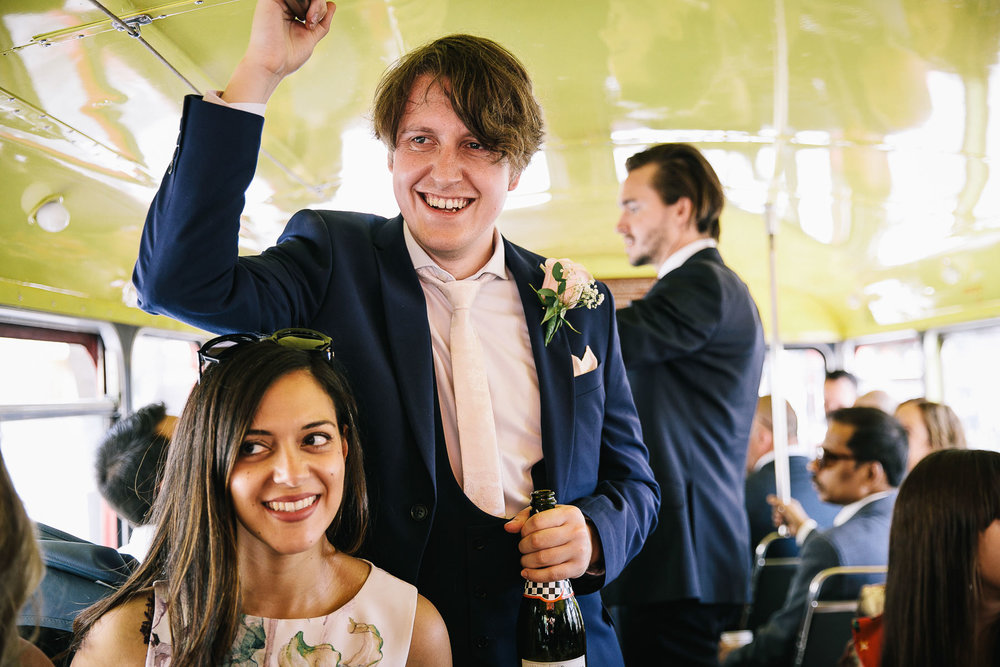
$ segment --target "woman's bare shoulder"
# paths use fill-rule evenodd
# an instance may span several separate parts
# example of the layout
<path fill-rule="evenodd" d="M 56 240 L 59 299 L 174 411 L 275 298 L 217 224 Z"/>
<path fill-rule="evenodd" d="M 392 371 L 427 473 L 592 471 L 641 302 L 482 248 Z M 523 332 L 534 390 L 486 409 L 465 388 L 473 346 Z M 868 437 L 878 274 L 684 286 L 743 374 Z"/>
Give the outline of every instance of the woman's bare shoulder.
<path fill-rule="evenodd" d="M 128 665 L 144 665 L 146 656 L 153 610 L 153 590 L 148 589 L 119 606 L 110 610 L 98 619 L 84 639 L 72 662 L 73 667 L 82 667 L 113 664 Z"/>
<path fill-rule="evenodd" d="M 440 614 L 431 602 L 422 596 L 418 595 L 409 653 L 407 661 L 407 667 L 431 666 L 436 667 L 449 667 L 452 663 L 450 643 L 447 628 Z"/>

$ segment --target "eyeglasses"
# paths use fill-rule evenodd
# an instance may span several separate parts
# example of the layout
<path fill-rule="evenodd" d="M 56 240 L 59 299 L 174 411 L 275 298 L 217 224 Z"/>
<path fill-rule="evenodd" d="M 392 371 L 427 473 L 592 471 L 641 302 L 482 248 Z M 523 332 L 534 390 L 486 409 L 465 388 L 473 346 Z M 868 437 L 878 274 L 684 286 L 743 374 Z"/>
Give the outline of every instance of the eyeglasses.
<path fill-rule="evenodd" d="M 225 361 L 235 349 L 246 344 L 269 340 L 286 347 L 323 353 L 329 363 L 334 357 L 331 338 L 317 331 L 303 328 L 284 328 L 268 336 L 254 333 L 236 333 L 223 335 L 207 341 L 198 351 L 199 363 L 199 381 L 209 366 Z"/>
<path fill-rule="evenodd" d="M 815 462 L 817 469 L 822 469 L 833 465 L 842 460 L 857 460 L 856 456 L 848 454 L 840 454 L 832 452 L 822 447 L 817 447 L 815 458 Z"/>

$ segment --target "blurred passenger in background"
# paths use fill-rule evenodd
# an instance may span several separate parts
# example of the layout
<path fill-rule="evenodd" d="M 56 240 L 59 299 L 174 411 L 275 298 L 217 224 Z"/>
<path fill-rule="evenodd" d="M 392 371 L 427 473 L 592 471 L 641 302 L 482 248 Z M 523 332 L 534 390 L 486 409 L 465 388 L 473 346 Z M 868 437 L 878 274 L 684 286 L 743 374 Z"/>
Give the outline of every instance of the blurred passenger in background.
<path fill-rule="evenodd" d="M 98 487 L 103 497 L 116 512 L 128 521 L 132 528 L 129 542 L 119 550 L 140 560 L 144 560 L 155 528 L 149 523 L 152 505 L 159 486 L 168 445 L 178 417 L 166 414 L 164 403 L 154 403 L 143 407 L 114 424 L 99 444 L 96 465 Z"/>
<path fill-rule="evenodd" d="M 854 407 L 871 407 L 879 409 L 889 414 L 894 414 L 898 403 L 887 392 L 880 390 L 872 390 L 858 397 L 854 404 Z"/>
<path fill-rule="evenodd" d="M 854 375 L 844 370 L 834 370 L 826 373 L 823 390 L 824 398 L 824 411 L 827 415 L 838 409 L 853 406 L 858 397 L 858 380 Z"/>
<path fill-rule="evenodd" d="M 962 424 L 953 410 L 946 405 L 920 398 L 903 401 L 896 410 L 895 415 L 907 432 L 909 447 L 907 470 L 912 470 L 917 463 L 933 451 L 948 449 L 965 449 L 967 445 Z"/>
<path fill-rule="evenodd" d="M 45 570 L 33 527 L 15 490 L 1 454 L 0 457 L 0 667 L 52 667 L 52 663 L 41 650 L 19 636 L 17 622 L 18 612 L 40 583 Z"/>
<path fill-rule="evenodd" d="M 747 454 L 747 476 L 745 488 L 745 505 L 750 527 L 750 549 L 752 554 L 763 538 L 775 530 L 772 516 L 773 510 L 767 498 L 776 494 L 775 461 L 771 395 L 759 398 L 751 432 Z M 789 403 L 785 401 L 788 450 L 788 463 L 791 495 L 817 523 L 820 528 L 829 528 L 841 507 L 820 501 L 807 467 L 811 458 L 806 450 L 799 446 L 797 434 L 798 426 L 797 416 Z"/>
<path fill-rule="evenodd" d="M 775 505 L 776 522 L 783 520 L 797 540 L 803 537 L 800 554 L 800 563 L 792 579 L 784 605 L 756 632 L 752 642 L 731 651 L 724 645 L 721 652 L 726 667 L 779 667 L 793 664 L 797 633 L 805 614 L 809 588 L 813 577 L 824 569 L 841 566 L 870 565 L 887 565 L 890 520 L 897 487 L 905 472 L 907 443 L 905 432 L 893 417 L 877 409 L 850 407 L 835 411 L 830 415 L 828 431 L 822 447 L 822 455 L 809 465 L 821 500 L 843 506 L 830 529 L 817 530 L 796 501 Z M 859 587 L 845 586 L 840 595 L 850 598 L 858 595 Z"/>

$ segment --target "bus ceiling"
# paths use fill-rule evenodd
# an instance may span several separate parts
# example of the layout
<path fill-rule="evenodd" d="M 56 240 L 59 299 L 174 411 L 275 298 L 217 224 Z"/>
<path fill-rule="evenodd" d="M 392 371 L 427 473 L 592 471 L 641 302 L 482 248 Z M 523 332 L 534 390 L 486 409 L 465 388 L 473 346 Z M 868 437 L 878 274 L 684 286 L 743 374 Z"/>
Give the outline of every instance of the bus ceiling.
<path fill-rule="evenodd" d="M 696 143 L 711 159 L 728 192 L 720 251 L 750 285 L 769 332 L 771 318 L 766 207 L 773 211 L 779 330 L 787 341 L 836 340 L 896 329 L 917 329 L 1000 316 L 1000 111 L 1000 4 L 980 1 L 772 0 L 550 2 L 457 0 L 343 0 L 318 56 L 284 84 L 269 104 L 260 165 L 248 195 L 241 241 L 245 253 L 270 246 L 293 211 L 307 206 L 397 213 L 385 162 L 365 120 L 375 83 L 386 66 L 407 49 L 444 33 L 471 32 L 494 38 L 520 56 L 531 73 L 548 122 L 545 145 L 508 199 L 500 230 L 511 239 L 550 256 L 568 256 L 582 262 L 620 294 L 640 291 L 653 273 L 628 266 L 615 228 L 617 191 L 626 157 L 651 143 L 678 141 Z M 0 305 L 163 328 L 181 326 L 138 310 L 129 280 L 146 209 L 174 150 L 182 99 L 188 92 L 222 88 L 245 47 L 253 0 L 109 1 L 3 0 L 0 20 Z"/>

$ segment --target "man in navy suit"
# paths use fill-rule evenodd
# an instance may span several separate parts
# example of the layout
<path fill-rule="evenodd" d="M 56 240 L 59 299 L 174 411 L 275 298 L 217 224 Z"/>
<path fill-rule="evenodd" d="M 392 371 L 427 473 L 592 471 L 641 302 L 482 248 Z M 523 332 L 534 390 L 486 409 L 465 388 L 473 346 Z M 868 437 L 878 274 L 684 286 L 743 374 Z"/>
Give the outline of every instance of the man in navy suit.
<path fill-rule="evenodd" d="M 830 567 L 887 564 L 889 532 L 896 489 L 902 480 L 906 466 L 908 441 L 902 426 L 891 416 L 875 408 L 850 408 L 838 409 L 829 415 L 829 426 L 819 457 L 809 464 L 821 500 L 843 506 L 830 529 L 818 530 L 796 501 L 777 506 L 777 510 L 801 545 L 799 566 L 790 584 L 785 603 L 756 633 L 751 643 L 729 652 L 724 661 L 725 667 L 779 667 L 793 663 L 797 633 L 805 614 L 809 585 L 813 577 L 822 570 Z M 837 595 L 843 599 L 852 599 L 858 595 L 858 587 L 846 588 Z"/>
<path fill-rule="evenodd" d="M 606 600 L 619 608 L 619 628 L 627 664 L 647 664 L 651 655 L 663 664 L 716 665 L 719 636 L 737 618 L 748 596 L 750 559 L 745 546 L 749 539 L 743 496 L 747 442 L 758 394 L 765 347 L 757 308 L 742 280 L 724 264 L 717 248 L 724 197 L 718 177 L 700 151 L 686 144 L 662 144 L 633 155 L 626 163 L 628 174 L 620 193 L 621 216 L 616 229 L 624 237 L 627 254 L 632 265 L 657 265 L 659 279 L 644 298 L 617 312 L 622 352 L 653 469 L 662 494 L 658 526 L 642 550 L 607 593 Z"/>
<path fill-rule="evenodd" d="M 770 394 L 759 399 L 750 435 L 747 456 L 747 477 L 745 487 L 745 505 L 750 527 L 750 553 L 754 553 L 756 547 L 764 537 L 775 530 L 768 498 L 776 493 L 776 485 L 772 420 L 772 402 Z M 820 501 L 807 468 L 810 458 L 804 450 L 799 447 L 797 435 L 797 416 L 789 403 L 785 401 L 787 433 L 789 478 L 791 495 L 817 523 L 820 528 L 829 528 L 840 507 Z"/>
<path fill-rule="evenodd" d="M 384 75 L 377 91 L 373 116 L 376 134 L 386 146 L 400 216 L 389 220 L 370 214 L 304 210 L 292 217 L 276 245 L 257 256 L 236 257 L 244 193 L 253 176 L 263 123 L 262 107 L 282 78 L 302 65 L 330 26 L 334 5 L 312 0 L 304 23 L 294 21 L 281 0 L 258 0 L 248 49 L 222 94 L 187 98 L 177 152 L 148 215 L 134 277 L 143 308 L 213 331 L 269 331 L 288 326 L 312 327 L 332 336 L 337 359 L 346 367 L 358 400 L 373 520 L 363 555 L 395 575 L 413 583 L 437 606 L 448 626 L 456 665 L 515 665 L 515 623 L 525 577 L 538 582 L 571 578 L 586 621 L 588 664 L 615 665 L 623 660 L 598 592 L 637 553 L 654 523 L 659 499 L 621 359 L 610 293 L 600 284 L 605 306 L 571 310 L 566 326 L 546 346 L 541 321 L 545 312 L 532 288 L 543 286 L 542 258 L 501 238 L 495 224 L 505 199 L 542 139 L 541 114 L 524 67 L 507 51 L 492 41 L 461 34 L 441 38 L 407 55 Z M 458 437 L 449 330 L 452 309 L 441 284 L 467 280 L 482 283 L 471 309 L 472 324 L 481 341 L 501 467 L 503 509 L 491 514 L 472 503 L 461 485 L 465 471 Z M 526 509 L 533 488 L 552 488 L 563 505 L 529 518 Z"/>

